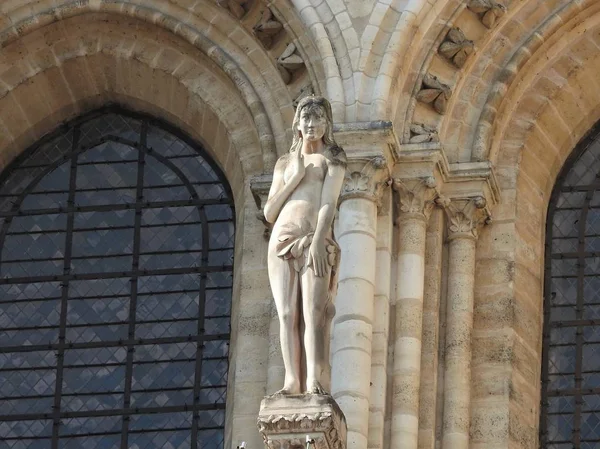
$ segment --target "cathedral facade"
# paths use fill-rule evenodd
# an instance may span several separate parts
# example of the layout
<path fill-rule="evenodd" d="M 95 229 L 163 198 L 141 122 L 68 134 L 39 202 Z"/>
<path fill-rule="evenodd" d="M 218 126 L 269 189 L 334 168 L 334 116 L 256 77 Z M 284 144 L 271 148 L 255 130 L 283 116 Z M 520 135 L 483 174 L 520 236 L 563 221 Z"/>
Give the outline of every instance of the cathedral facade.
<path fill-rule="evenodd" d="M 587 0 L 7 0 L 0 2 L 0 420 L 0 446 L 13 449 L 104 448 L 232 449 L 244 442 L 248 449 L 263 445 L 256 423 L 261 399 L 281 387 L 283 375 L 277 316 L 267 276 L 267 245 L 270 229 L 262 213 L 276 160 L 290 150 L 295 106 L 306 95 L 321 95 L 331 100 L 336 139 L 346 152 L 348 163 L 334 227 L 342 253 L 330 350 L 331 394 L 347 417 L 348 449 L 590 448 L 600 445 L 600 192 L 600 2 Z"/>

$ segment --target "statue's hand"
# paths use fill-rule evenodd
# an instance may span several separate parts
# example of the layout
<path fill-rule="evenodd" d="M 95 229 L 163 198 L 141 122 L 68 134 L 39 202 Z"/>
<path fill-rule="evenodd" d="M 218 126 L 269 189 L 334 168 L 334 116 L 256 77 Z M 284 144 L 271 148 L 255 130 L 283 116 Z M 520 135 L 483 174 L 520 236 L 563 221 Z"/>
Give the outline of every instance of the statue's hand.
<path fill-rule="evenodd" d="M 325 242 L 322 242 L 315 239 L 311 244 L 308 255 L 308 267 L 312 267 L 314 272 L 317 277 L 322 277 L 326 275 L 329 268 L 327 260 L 328 253 L 327 252 Z"/>
<path fill-rule="evenodd" d="M 301 149 L 297 149 L 293 158 L 292 156 L 290 163 L 292 166 L 292 179 L 296 181 L 296 182 L 300 182 L 303 178 L 305 174 L 304 156 L 303 155 Z"/>

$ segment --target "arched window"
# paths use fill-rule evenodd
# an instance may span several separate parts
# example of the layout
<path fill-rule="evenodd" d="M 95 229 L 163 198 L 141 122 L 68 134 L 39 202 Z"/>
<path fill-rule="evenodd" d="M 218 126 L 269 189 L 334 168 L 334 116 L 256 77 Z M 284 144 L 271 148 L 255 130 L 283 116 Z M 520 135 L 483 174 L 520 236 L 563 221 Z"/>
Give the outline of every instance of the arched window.
<path fill-rule="evenodd" d="M 0 177 L 0 447 L 14 449 L 223 448 L 234 237 L 233 203 L 227 183 L 199 147 L 155 120 L 111 109 L 99 111 L 67 125 L 20 156 Z"/>
<path fill-rule="evenodd" d="M 541 448 L 547 449 L 591 449 L 600 447 L 600 126 L 596 126 L 589 136 L 581 142 L 561 173 L 554 189 L 550 203 L 547 221 L 547 240 L 545 266 L 545 288 L 541 414 L 540 433 Z"/>

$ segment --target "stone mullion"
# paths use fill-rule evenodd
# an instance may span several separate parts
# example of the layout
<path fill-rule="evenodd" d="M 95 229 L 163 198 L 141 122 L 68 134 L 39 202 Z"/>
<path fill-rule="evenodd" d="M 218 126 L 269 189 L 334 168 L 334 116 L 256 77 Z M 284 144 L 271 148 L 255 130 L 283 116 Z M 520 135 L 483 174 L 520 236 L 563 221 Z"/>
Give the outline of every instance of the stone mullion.
<path fill-rule="evenodd" d="M 331 393 L 344 413 L 347 423 L 347 446 L 356 449 L 366 449 L 368 445 L 368 428 L 370 403 L 371 361 L 375 284 L 375 264 L 377 244 L 376 237 L 378 206 L 381 189 L 385 184 L 387 173 L 384 158 L 375 158 L 365 162 L 361 161 L 351 162 L 350 167 L 358 165 L 363 169 L 355 170 L 349 167 L 341 198 L 337 231 L 337 238 L 342 251 L 336 305 L 336 315 L 334 320 L 331 357 L 332 365 L 332 377 Z"/>
<path fill-rule="evenodd" d="M 425 275 L 425 255 L 427 222 L 433 206 L 433 200 L 437 194 L 433 177 L 406 181 L 394 180 L 394 187 L 399 197 L 397 227 L 397 281 L 395 314 L 391 441 L 391 447 L 398 447 L 410 449 L 416 449 L 418 444 L 419 408 L 419 394 L 420 382 L 423 299 Z"/>
<path fill-rule="evenodd" d="M 476 242 L 478 234 L 477 230 L 485 214 L 485 200 L 480 197 L 443 202 L 448 218 L 448 237 L 449 243 L 447 283 L 447 302 L 445 348 L 444 397 L 442 449 L 469 449 L 469 432 L 471 413 L 471 369 L 474 298 Z"/>
<path fill-rule="evenodd" d="M 436 423 L 438 380 L 439 335 L 440 323 L 440 300 L 441 296 L 444 223 L 442 210 L 436 208 L 430 217 L 427 230 L 425 257 L 425 271 L 426 275 L 424 287 L 423 302 L 421 372 L 419 400 L 419 424 L 418 449 L 434 449 L 436 440 Z"/>

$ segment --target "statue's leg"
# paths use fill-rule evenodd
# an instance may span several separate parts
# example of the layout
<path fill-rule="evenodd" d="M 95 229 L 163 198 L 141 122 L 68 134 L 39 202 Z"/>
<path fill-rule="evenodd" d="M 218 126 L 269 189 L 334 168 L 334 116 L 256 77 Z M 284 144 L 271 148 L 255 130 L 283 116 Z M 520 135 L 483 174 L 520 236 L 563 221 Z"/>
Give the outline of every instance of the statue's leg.
<path fill-rule="evenodd" d="M 284 387 L 276 393 L 284 394 L 300 394 L 300 370 L 301 344 L 299 330 L 299 309 L 300 305 L 299 290 L 299 276 L 288 261 L 272 255 L 269 259 L 270 283 L 278 315 L 280 327 L 280 342 L 285 371 Z"/>
<path fill-rule="evenodd" d="M 322 376 L 328 362 L 329 355 L 325 353 L 328 345 L 324 338 L 328 338 L 327 325 L 324 326 L 324 320 L 328 303 L 329 276 L 319 277 L 315 276 L 312 268 L 306 268 L 301 277 L 301 281 L 304 321 L 305 325 L 304 342 L 306 358 L 306 389 L 308 393 L 321 394 L 326 393 L 322 385 Z"/>

